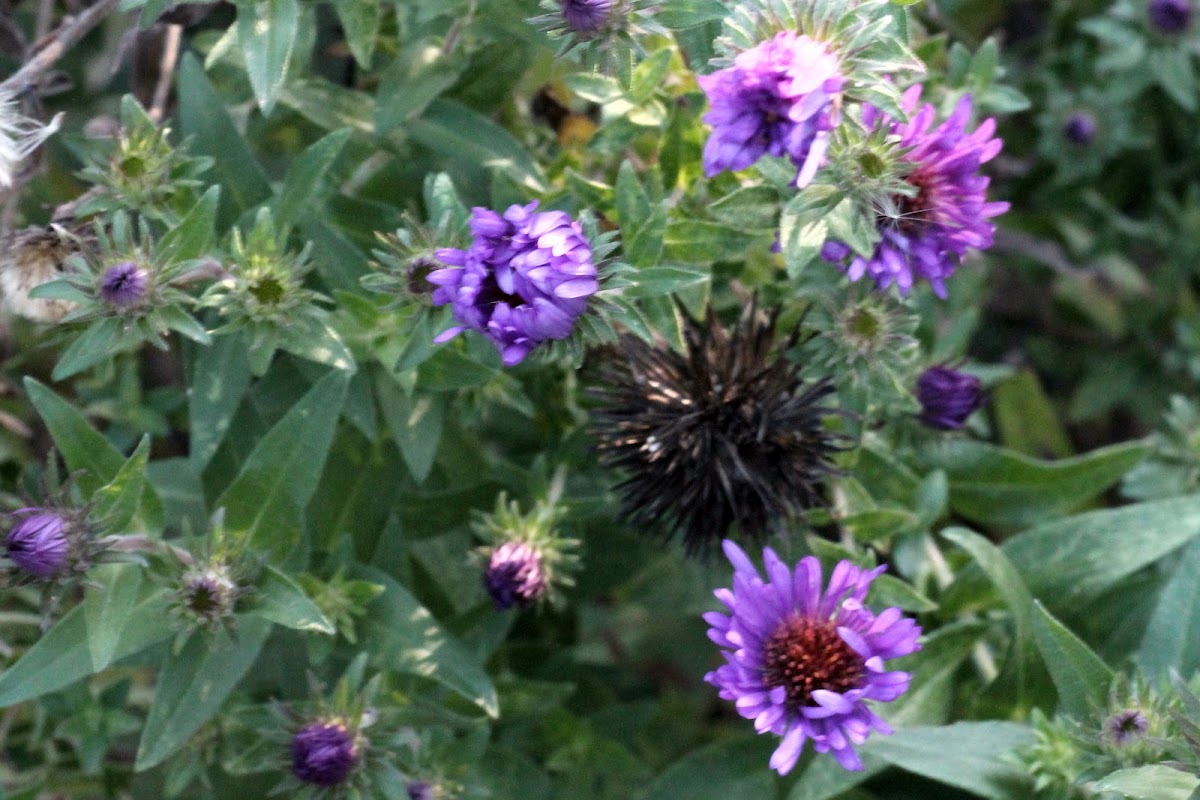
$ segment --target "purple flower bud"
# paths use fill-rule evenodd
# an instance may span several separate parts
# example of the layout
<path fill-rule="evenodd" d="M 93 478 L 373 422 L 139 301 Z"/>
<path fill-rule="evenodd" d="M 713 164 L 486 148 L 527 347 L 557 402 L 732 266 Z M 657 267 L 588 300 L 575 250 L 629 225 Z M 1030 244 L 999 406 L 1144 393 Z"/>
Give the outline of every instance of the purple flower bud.
<path fill-rule="evenodd" d="M 410 800 L 435 800 L 435 787 L 430 783 L 426 781 L 414 781 L 407 784 L 406 789 L 407 794 Z"/>
<path fill-rule="evenodd" d="M 132 306 L 141 301 L 145 296 L 148 283 L 148 273 L 134 262 L 128 261 L 110 267 L 101 278 L 99 289 L 100 298 L 109 305 L 120 308 Z"/>
<path fill-rule="evenodd" d="M 1114 745 L 1123 746 L 1143 738 L 1147 733 L 1150 723 L 1146 716 L 1136 709 L 1127 709 L 1118 712 L 1109 717 L 1105 724 L 1106 732 Z"/>
<path fill-rule="evenodd" d="M 579 34 L 592 34 L 605 26 L 612 14 L 613 0 L 560 0 L 562 16 L 568 28 Z"/>
<path fill-rule="evenodd" d="M 1086 145 L 1092 142 L 1097 132 L 1097 121 L 1091 113 L 1084 111 L 1074 111 L 1066 120 L 1063 127 L 1063 132 L 1066 138 L 1071 142 L 1078 145 Z"/>
<path fill-rule="evenodd" d="M 19 568 L 37 577 L 48 577 L 60 571 L 66 563 L 70 547 L 68 535 L 69 523 L 65 517 L 55 512 L 40 508 L 26 508 L 13 512 L 17 515 L 26 515 L 8 533 L 5 540 L 8 556 Z"/>
<path fill-rule="evenodd" d="M 354 736 L 342 723 L 335 721 L 317 721 L 306 726 L 294 735 L 291 742 L 292 770 L 294 775 L 303 782 L 327 788 L 341 785 L 348 777 L 358 762 L 358 748 Z"/>
<path fill-rule="evenodd" d="M 1153 25 L 1163 33 L 1171 35 L 1180 34 L 1190 26 L 1192 15 L 1191 0 L 1148 0 L 1147 7 L 1148 16 Z"/>
<path fill-rule="evenodd" d="M 917 383 L 917 398 L 922 408 L 920 420 L 929 427 L 942 430 L 955 430 L 961 428 L 972 413 L 982 405 L 984 397 L 980 379 L 947 367 L 936 366 L 926 369 L 919 377 Z"/>
<path fill-rule="evenodd" d="M 493 552 L 484 575 L 485 587 L 498 610 L 507 610 L 515 604 L 523 608 L 531 606 L 545 594 L 547 586 L 541 563 L 541 557 L 537 550 L 524 542 L 510 541 L 496 548 Z"/>

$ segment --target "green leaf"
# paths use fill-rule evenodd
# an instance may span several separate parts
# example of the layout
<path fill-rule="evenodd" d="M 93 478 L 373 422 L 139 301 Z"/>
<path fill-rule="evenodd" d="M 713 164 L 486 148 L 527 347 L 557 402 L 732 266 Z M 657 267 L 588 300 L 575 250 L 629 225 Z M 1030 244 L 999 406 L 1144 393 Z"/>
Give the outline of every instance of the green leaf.
<path fill-rule="evenodd" d="M 230 224 L 237 215 L 271 196 L 271 188 L 265 174 L 227 113 L 225 100 L 215 91 L 199 62 L 190 52 L 181 59 L 178 75 L 179 116 L 181 133 L 192 138 L 192 149 L 195 153 L 212 157 L 215 163 L 210 175 L 213 183 L 222 187 L 221 200 L 222 207 L 219 223 L 222 229 Z"/>
<path fill-rule="evenodd" d="M 210 187 L 177 225 L 167 232 L 159 242 L 158 250 L 177 262 L 200 258 L 208 253 L 212 242 L 220 196 L 220 186 L 215 185 Z"/>
<path fill-rule="evenodd" d="M 213 716 L 256 659 L 272 627 L 269 622 L 251 617 L 239 617 L 235 639 L 223 631 L 211 634 L 206 631 L 195 631 L 178 655 L 168 655 L 160 672 L 154 699 L 144 726 L 136 757 L 135 771 L 143 771 L 160 763 L 187 743 L 192 734 Z"/>
<path fill-rule="evenodd" d="M 243 534 L 250 545 L 261 550 L 277 563 L 295 552 L 301 532 L 297 528 L 303 510 L 316 489 L 341 411 L 349 379 L 348 373 L 334 370 L 316 383 L 261 439 L 247 458 L 238 475 L 217 501 L 216 508 L 225 507 L 225 526 L 229 531 Z"/>
<path fill-rule="evenodd" d="M 1189 800 L 1200 786 L 1200 777 L 1163 765 L 1150 765 L 1119 770 L 1097 781 L 1093 788 L 1098 793 L 1112 792 L 1120 794 L 1132 800 Z"/>
<path fill-rule="evenodd" d="M 311 203 L 320 188 L 323 179 L 350 137 L 350 128 L 344 128 L 328 134 L 306 149 L 290 166 L 275 208 L 274 217 L 279 230 L 286 230 L 303 212 Z"/>
<path fill-rule="evenodd" d="M 84 605 L 80 604 L 70 611 L 52 627 L 17 661 L 0 674 L 0 707 L 5 707 L 59 690 L 93 674 L 94 669 Z M 164 590 L 143 598 L 128 614 L 111 657 L 114 662 L 139 652 L 173 633 L 172 617 L 168 612 L 169 596 Z"/>
<path fill-rule="evenodd" d="M 1058 693 L 1060 711 L 1081 720 L 1104 707 L 1113 675 L 1112 670 L 1081 640 L 1048 612 L 1040 602 L 1035 601 L 1032 620 L 1035 640 Z"/>
<path fill-rule="evenodd" d="M 258 104 L 264 116 L 269 116 L 287 77 L 288 67 L 299 29 L 300 8 L 297 0 L 254 0 L 254 2 L 243 2 L 238 5 L 237 24 L 238 41 L 244 57 L 247 73 Z"/>
<path fill-rule="evenodd" d="M 726 260 L 740 257 L 758 237 L 735 228 L 717 223 L 697 220 L 685 220 L 671 223 L 667 227 L 664 240 L 664 252 L 668 260 L 688 263 L 709 264 L 717 260 Z"/>
<path fill-rule="evenodd" d="M 626 297 L 641 297 L 662 296 L 678 292 L 689 287 L 705 284 L 712 278 L 707 271 L 683 267 L 663 266 L 645 268 L 629 273 L 629 277 L 634 281 L 633 285 L 622 290 Z"/>
<path fill-rule="evenodd" d="M 931 453 L 935 465 L 947 471 L 950 481 L 950 500 L 952 508 L 964 517 L 983 524 L 1019 527 L 1063 515 L 1105 491 L 1144 458 L 1150 449 L 1146 442 L 1127 442 L 1098 449 L 1078 457 L 1049 462 L 1034 459 L 1004 448 L 963 439 L 943 442 Z"/>
<path fill-rule="evenodd" d="M 1031 658 L 1033 654 L 1032 625 L 1032 611 L 1033 598 L 1020 573 L 1002 550 L 980 535 L 965 528 L 950 528 L 942 532 L 942 536 L 967 551 L 997 589 L 1013 617 L 1014 633 L 1009 655 L 999 682 L 999 686 L 1006 686 L 1008 677 L 1014 682 L 1020 703 L 1024 701 Z"/>
<path fill-rule="evenodd" d="M 698 26 L 710 22 L 716 22 L 724 19 L 729 9 L 718 0 L 668 0 L 668 2 L 656 10 L 655 21 L 672 30 L 680 30 Z"/>
<path fill-rule="evenodd" d="M 874 777 L 888 768 L 887 762 L 873 756 L 860 747 L 859 752 L 864 767 L 862 771 L 849 771 L 842 767 L 834 758 L 826 757 L 816 758 L 808 764 L 788 795 L 786 800 L 831 800 L 856 797 L 851 790 Z"/>
<path fill-rule="evenodd" d="M 694 750 L 665 769 L 645 790 L 641 800 L 727 800 L 731 798 L 767 797 L 774 794 L 774 781 L 769 772 L 763 768 L 778 743 L 765 737 L 742 736 L 717 741 L 704 747 Z"/>
<path fill-rule="evenodd" d="M 1200 668 L 1200 579 L 1200 539 L 1188 545 L 1175 567 L 1170 579 L 1162 589 L 1139 648 L 1134 659 L 1149 676 L 1165 676 L 1171 668 L 1185 675 L 1191 675 Z"/>
<path fill-rule="evenodd" d="M 982 722 L 962 722 L 940 727 L 917 727 L 902 729 L 887 737 L 873 737 L 863 749 L 903 769 L 945 784 L 959 788 L 982 797 L 1009 800 L 1015 796 L 1026 797 L 1032 795 L 1029 775 L 1011 755 L 1017 750 L 1033 743 L 1033 734 L 1027 726 L 1009 722 L 986 721 Z"/>
<path fill-rule="evenodd" d="M 775 230 L 778 225 L 780 203 L 781 199 L 778 192 L 771 186 L 745 186 L 715 202 L 709 207 L 709 211 L 719 222 L 741 230 Z"/>
<path fill-rule="evenodd" d="M 382 14 L 382 4 L 375 0 L 338 0 L 333 6 L 346 37 L 347 43 L 356 61 L 364 68 L 370 68 L 372 56 L 379 30 Z"/>
<path fill-rule="evenodd" d="M 93 672 L 98 672 L 108 666 L 114 658 L 138 596 L 142 580 L 142 565 L 127 563 L 97 564 L 88 571 L 88 585 L 83 604 L 89 651 L 91 656 Z"/>
<path fill-rule="evenodd" d="M 1136 504 L 1116 509 L 1090 512 L 1040 526 L 1005 541 L 1001 548 L 1025 582 L 1029 590 L 1059 617 L 1066 618 L 1134 573 L 1157 561 L 1200 535 L 1200 494 L 1180 498 Z M 942 599 L 943 609 L 960 607 L 976 599 L 980 575 L 964 569 Z"/>
<path fill-rule="evenodd" d="M 24 385 L 32 403 L 46 425 L 69 470 L 82 472 L 78 480 L 79 487 L 85 494 L 90 495 L 113 480 L 126 463 L 121 453 L 88 423 L 80 413 L 51 390 L 31 377 L 25 377 Z"/>
<path fill-rule="evenodd" d="M 250 383 L 251 375 L 244 338 L 239 332 L 216 337 L 211 346 L 197 350 L 191 385 L 188 395 L 190 426 L 190 461 L 197 472 L 201 471 L 215 453 L 225 436 L 236 411 Z"/>
<path fill-rule="evenodd" d="M 284 573 L 268 565 L 255 594 L 257 605 L 253 613 L 266 620 L 297 630 L 322 633 L 331 635 L 336 632 L 334 626 L 298 584 Z"/>
<path fill-rule="evenodd" d="M 322 313 L 295 320 L 295 325 L 286 327 L 280 345 L 285 350 L 306 359 L 341 370 L 355 371 L 356 364 L 352 354 L 330 322 L 327 314 Z"/>
<path fill-rule="evenodd" d="M 376 665 L 384 669 L 418 675 L 440 683 L 475 703 L 493 718 L 498 716 L 498 700 L 494 686 L 479 660 L 473 653 L 442 630 L 430 613 L 401 585 L 384 572 L 370 567 L 360 566 L 353 571 L 353 577 L 384 586 L 386 590 L 370 604 L 360 625 L 363 642 Z"/>
<path fill-rule="evenodd" d="M 399 57 L 381 74 L 379 88 L 376 94 L 376 111 L 375 122 L 377 133 L 381 136 L 421 115 L 429 105 L 457 82 L 466 64 L 462 61 L 456 62 L 440 56 L 429 62 L 422 58 L 422 48 L 412 48 L 411 58 Z"/>
<path fill-rule="evenodd" d="M 1041 385 L 1035 372 L 1030 369 L 1022 369 L 993 388 L 991 406 L 995 415 L 1001 443 L 1012 449 L 1033 457 L 1068 457 L 1073 453 L 1067 435 Z"/>
<path fill-rule="evenodd" d="M 1190 112 L 1197 111 L 1197 82 L 1190 51 L 1181 47 L 1161 47 L 1151 49 L 1148 62 L 1150 70 L 1160 87 L 1183 108 Z"/>
<path fill-rule="evenodd" d="M 138 532 L 154 535 L 160 533 L 163 525 L 163 510 L 154 490 L 146 481 L 146 472 L 150 448 L 150 438 L 147 433 L 141 440 L 134 452 L 110 482 L 96 492 L 93 498 L 97 505 L 97 515 L 103 520 L 107 532 L 113 534 Z"/>
<path fill-rule="evenodd" d="M 92 323 L 63 351 L 52 373 L 52 378 L 56 381 L 61 381 L 112 357 L 120 349 L 119 344 L 123 329 L 123 322 L 115 317 L 105 317 Z"/>
<path fill-rule="evenodd" d="M 419 484 L 424 482 L 432 469 L 442 432 L 447 400 L 442 393 L 416 392 L 412 395 L 407 395 L 394 380 L 385 375 L 380 375 L 376 383 L 376 391 L 379 407 L 395 442 L 415 481 Z"/>
<path fill-rule="evenodd" d="M 504 171 L 525 188 L 535 192 L 544 191 L 544 180 L 530 153 L 506 130 L 485 117 L 458 103 L 444 98 L 439 98 L 431 102 L 422 117 L 409 121 L 408 130 L 413 140 L 440 154 Z"/>

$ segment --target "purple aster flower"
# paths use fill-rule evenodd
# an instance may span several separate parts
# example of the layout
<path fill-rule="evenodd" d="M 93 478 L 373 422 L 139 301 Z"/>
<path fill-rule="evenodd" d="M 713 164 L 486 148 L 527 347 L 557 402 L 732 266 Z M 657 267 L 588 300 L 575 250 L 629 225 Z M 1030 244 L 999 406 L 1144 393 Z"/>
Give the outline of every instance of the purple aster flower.
<path fill-rule="evenodd" d="M 330 720 L 311 723 L 296 733 L 291 740 L 292 772 L 300 781 L 322 787 L 332 787 L 343 784 L 358 762 L 358 747 L 354 734 L 338 721 Z"/>
<path fill-rule="evenodd" d="M 872 729 L 890 735 L 891 728 L 868 708 L 864 700 L 891 702 L 908 690 L 910 674 L 885 670 L 884 661 L 916 652 L 921 628 L 894 607 L 876 615 L 862 604 L 872 582 L 885 568 L 866 570 L 842 560 L 834 569 L 824 590 L 820 564 L 814 556 L 804 557 L 792 571 L 768 548 L 763 549 L 767 579 L 765 583 L 745 553 L 728 539 L 722 545 L 735 570 L 732 589 L 719 589 L 714 593 L 730 613 L 708 612 L 703 617 L 711 626 L 708 637 L 722 647 L 726 663 L 704 678 L 719 689 L 720 697 L 735 702 L 739 715 L 753 720 L 758 733 L 769 731 L 783 737 L 769 763 L 781 776 L 794 768 L 805 741 L 811 739 L 817 752 L 830 752 L 846 770 L 863 769 L 854 747 L 863 743 Z"/>
<path fill-rule="evenodd" d="M 1193 11 L 1190 0 L 1147 0 L 1147 13 L 1152 24 L 1163 33 L 1170 35 L 1180 34 L 1190 26 Z"/>
<path fill-rule="evenodd" d="M 8 533 L 5 540 L 8 557 L 23 571 L 40 578 L 48 577 L 60 571 L 66 564 L 70 552 L 69 521 L 62 515 L 50 510 L 39 508 L 23 508 L 13 514 L 25 516 Z"/>
<path fill-rule="evenodd" d="M 539 552 L 528 544 L 520 541 L 509 541 L 496 548 L 492 553 L 484 575 L 484 585 L 498 610 L 507 610 L 515 604 L 523 608 L 530 607 L 546 593 L 547 586 Z"/>
<path fill-rule="evenodd" d="M 790 158 L 798 169 L 795 185 L 802 187 L 808 184 L 825 157 L 831 131 L 840 120 L 836 100 L 845 80 L 839 72 L 838 58 L 823 43 L 789 30 L 734 57 L 734 66 L 697 78 L 712 107 L 702 118 L 714 128 L 703 150 L 704 173 L 710 177 L 724 170 L 744 170 L 764 155 Z"/>
<path fill-rule="evenodd" d="M 927 426 L 942 430 L 956 430 L 962 427 L 970 415 L 981 406 L 984 400 L 984 393 L 979 378 L 944 366 L 935 366 L 927 369 L 918 377 L 916 390 L 917 398 L 922 408 L 919 418 Z"/>
<path fill-rule="evenodd" d="M 1150 724 L 1146 716 L 1137 709 L 1125 709 L 1114 714 L 1107 719 L 1104 726 L 1105 731 L 1112 743 L 1118 746 L 1124 746 L 1141 739 L 1147 734 Z"/>
<path fill-rule="evenodd" d="M 1063 132 L 1066 138 L 1074 144 L 1083 146 L 1091 143 L 1097 132 L 1097 121 L 1091 113 L 1084 111 L 1075 111 L 1064 121 Z"/>
<path fill-rule="evenodd" d="M 593 33 L 604 27 L 611 17 L 613 6 L 613 0 L 560 0 L 562 17 L 566 24 L 573 32 L 584 35 Z"/>
<path fill-rule="evenodd" d="M 987 220 L 1008 210 L 1008 202 L 986 202 L 985 193 L 990 178 L 977 174 L 981 165 L 994 157 L 1001 149 L 1002 141 L 993 137 L 995 119 L 985 120 L 972 134 L 965 131 L 973 108 L 970 95 L 964 96 L 951 116 L 935 129 L 931 129 L 936 111 L 929 103 L 914 113 L 922 88 L 915 85 L 903 95 L 903 107 L 910 115 L 908 123 L 901 123 L 867 105 L 862 118 L 866 127 L 889 130 L 907 150 L 901 158 L 909 164 L 905 179 L 915 192 L 913 196 L 897 195 L 891 199 L 899 213 L 880 214 L 877 219 L 881 239 L 868 258 L 854 255 L 844 246 L 838 251 L 823 250 L 822 256 L 836 262 L 853 255 L 846 270 L 852 281 L 868 276 L 883 290 L 895 283 L 902 295 L 907 295 L 916 279 L 926 279 L 940 298 L 946 298 L 945 279 L 951 276 L 968 250 L 991 247 L 995 226 Z"/>
<path fill-rule="evenodd" d="M 468 250 L 446 248 L 436 251 L 437 258 L 448 267 L 432 271 L 427 279 L 437 286 L 431 298 L 435 306 L 450 304 L 458 324 L 439 334 L 434 341 L 443 342 L 467 328 L 483 333 L 492 340 L 508 367 L 518 363 L 535 347 L 545 341 L 568 338 L 576 320 L 586 310 L 587 298 L 598 290 L 597 275 L 592 259 L 592 251 L 578 224 L 562 211 L 536 212 L 537 200 L 525 206 L 513 205 L 502 215 L 484 208 L 473 208 L 470 225 L 475 239 Z"/>
<path fill-rule="evenodd" d="M 148 283 L 148 273 L 134 262 L 130 261 L 111 266 L 102 276 L 99 287 L 100 298 L 109 305 L 120 308 L 134 305 L 141 301 L 145 295 Z"/>

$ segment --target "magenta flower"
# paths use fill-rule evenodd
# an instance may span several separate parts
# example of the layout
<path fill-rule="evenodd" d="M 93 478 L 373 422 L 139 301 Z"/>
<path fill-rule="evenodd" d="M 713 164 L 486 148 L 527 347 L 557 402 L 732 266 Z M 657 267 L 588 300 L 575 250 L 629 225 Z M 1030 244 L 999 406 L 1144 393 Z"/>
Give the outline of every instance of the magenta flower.
<path fill-rule="evenodd" d="M 568 28 L 578 34 L 589 34 L 594 33 L 604 27 L 608 22 L 613 10 L 613 0 L 560 0 L 562 17 Z"/>
<path fill-rule="evenodd" d="M 708 637 L 722 648 L 727 663 L 704 677 L 719 689 L 720 697 L 734 702 L 741 717 L 753 720 L 758 733 L 769 731 L 783 737 L 769 763 L 781 776 L 794 768 L 806 740 L 811 740 L 817 752 L 830 752 L 846 770 L 861 770 L 863 765 L 855 750 L 873 730 L 889 735 L 892 729 L 869 709 L 864 701 L 891 702 L 908 690 L 910 674 L 886 670 L 884 661 L 916 652 L 921 628 L 893 607 L 877 615 L 863 605 L 871 583 L 885 568 L 865 570 L 845 560 L 838 563 L 824 589 L 820 564 L 815 557 L 804 557 L 792 571 L 769 547 L 763 550 L 768 581 L 764 582 L 744 551 L 727 539 L 723 549 L 735 568 L 732 589 L 719 589 L 714 593 L 730 613 L 708 612 L 703 617 L 711 626 Z"/>
<path fill-rule="evenodd" d="M 878 215 L 877 222 L 881 238 L 869 258 L 855 255 L 841 242 L 828 242 L 821 257 L 839 264 L 849 259 L 846 271 L 854 282 L 867 275 L 883 290 L 895 283 L 901 295 L 907 295 L 917 278 L 927 280 L 939 297 L 946 298 L 945 280 L 951 276 L 969 250 L 991 247 L 995 226 L 988 220 L 1008 210 L 1009 203 L 985 201 L 989 178 L 978 173 L 980 166 L 993 158 L 1001 149 L 1002 141 L 993 137 L 995 119 L 984 120 L 970 135 L 965 131 L 973 109 L 970 95 L 964 96 L 951 116 L 936 128 L 932 128 L 936 111 L 930 103 L 915 111 L 922 87 L 916 85 L 904 93 L 902 105 L 911 118 L 904 124 L 867 105 L 862 118 L 866 128 L 886 129 L 899 138 L 901 147 L 910 148 L 901 158 L 909 164 L 905 179 L 915 192 L 913 196 L 896 195 L 891 199 L 899 213 Z"/>
<path fill-rule="evenodd" d="M 797 168 L 796 186 L 807 186 L 823 161 L 831 130 L 838 124 L 839 112 L 835 101 L 844 83 L 837 59 L 822 42 L 787 30 L 735 57 L 734 66 L 697 78 L 712 107 L 702 118 L 714 128 L 703 150 L 704 173 L 710 177 L 724 170 L 745 169 L 764 155 L 790 158 Z"/>
<path fill-rule="evenodd" d="M 515 605 L 524 608 L 532 606 L 544 595 L 548 587 L 542 567 L 541 553 L 527 543 L 519 541 L 509 541 L 499 546 L 492 552 L 484 576 L 485 587 L 497 610 L 506 610 Z"/>
<path fill-rule="evenodd" d="M 474 208 L 470 224 L 475 239 L 468 250 L 443 248 L 435 254 L 447 267 L 433 271 L 427 279 L 438 287 L 431 297 L 435 306 L 451 304 L 457 324 L 438 335 L 434 341 L 446 341 L 469 327 L 490 337 L 508 367 L 518 363 L 533 349 L 544 341 L 568 338 L 578 317 L 586 310 L 587 298 L 598 290 L 597 273 L 592 260 L 592 250 L 579 225 L 562 211 L 536 212 L 536 201 L 525 206 L 513 205 L 502 215 L 484 208 Z"/>

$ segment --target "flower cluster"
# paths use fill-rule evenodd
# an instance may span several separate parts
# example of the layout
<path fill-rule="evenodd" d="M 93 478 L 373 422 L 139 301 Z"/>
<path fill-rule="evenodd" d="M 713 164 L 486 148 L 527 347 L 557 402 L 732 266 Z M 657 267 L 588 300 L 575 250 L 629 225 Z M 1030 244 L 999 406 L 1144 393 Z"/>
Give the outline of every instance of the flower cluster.
<path fill-rule="evenodd" d="M 869 256 L 855 255 L 847 244 L 831 239 L 822 250 L 823 259 L 845 265 L 849 278 L 856 281 L 867 275 L 882 290 L 894 285 L 906 296 L 918 278 L 927 281 L 939 297 L 946 298 L 945 280 L 951 276 L 968 250 L 989 248 L 993 242 L 994 225 L 987 220 L 1008 210 L 1008 202 L 987 202 L 985 194 L 990 178 L 979 174 L 979 167 L 999 153 L 1003 141 L 993 137 L 995 119 L 984 120 L 971 134 L 966 131 L 972 113 L 972 98 L 967 94 L 959 102 L 951 116 L 934 129 L 936 110 L 928 103 L 917 109 L 922 87 L 916 85 L 904 93 L 903 106 L 910 116 L 907 122 L 898 121 L 870 106 L 864 107 L 863 122 L 868 129 L 883 130 L 899 138 L 900 145 L 909 149 L 902 155 L 906 169 L 904 180 L 911 192 L 885 198 L 876 218 L 880 240 Z"/>
<path fill-rule="evenodd" d="M 570 337 L 576 319 L 586 311 L 587 299 L 598 290 L 596 266 L 592 262 L 592 250 L 579 224 L 562 211 L 536 212 L 536 201 L 525 206 L 513 205 L 501 215 L 485 208 L 473 208 L 470 224 L 474 239 L 469 249 L 443 248 L 436 255 L 447 267 L 432 272 L 427 279 L 438 287 L 431 298 L 435 306 L 450 304 L 458 324 L 441 333 L 434 341 L 446 341 L 467 328 L 485 334 L 496 346 L 507 366 L 519 363 L 542 342 Z"/>
<path fill-rule="evenodd" d="M 908 673 L 886 670 L 884 661 L 918 651 L 919 626 L 892 607 L 877 615 L 863 604 L 873 580 L 884 571 L 882 566 L 868 571 L 846 561 L 839 562 L 823 589 L 821 566 L 815 557 L 804 557 L 792 571 L 770 548 L 764 548 L 765 582 L 746 554 L 732 542 L 726 541 L 723 548 L 735 569 L 732 589 L 719 589 L 714 593 L 730 613 L 706 612 L 710 638 L 722 648 L 727 663 L 705 676 L 719 690 L 721 697 L 734 702 L 741 717 L 753 720 L 758 733 L 769 731 L 783 737 L 769 764 L 782 775 L 794 768 L 806 740 L 811 740 L 817 752 L 831 752 L 842 766 L 855 771 L 863 767 L 854 747 L 863 743 L 872 730 L 888 735 L 892 729 L 869 709 L 864 701 L 891 702 L 907 691 L 910 677 Z"/>
<path fill-rule="evenodd" d="M 844 82 L 836 57 L 823 42 L 785 30 L 772 39 L 735 56 L 734 66 L 697 78 L 709 101 L 712 109 L 702 118 L 714 128 L 703 150 L 703 163 L 706 175 L 712 176 L 722 171 L 745 169 L 765 155 L 789 158 L 797 167 L 796 186 L 807 186 L 821 164 L 829 144 L 829 134 L 839 121 L 838 98 Z"/>

